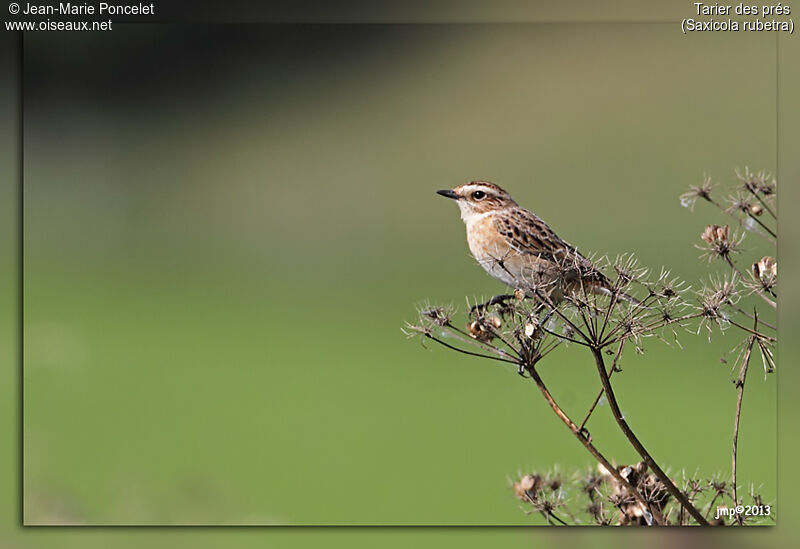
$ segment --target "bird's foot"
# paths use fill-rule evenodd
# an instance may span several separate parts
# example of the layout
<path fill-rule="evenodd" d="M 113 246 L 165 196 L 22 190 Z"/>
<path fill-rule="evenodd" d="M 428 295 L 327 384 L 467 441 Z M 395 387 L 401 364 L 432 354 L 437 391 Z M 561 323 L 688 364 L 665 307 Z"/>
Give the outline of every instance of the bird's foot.
<path fill-rule="evenodd" d="M 502 295 L 498 295 L 483 303 L 474 305 L 470 309 L 470 315 L 474 315 L 477 311 L 486 312 L 487 308 L 491 306 L 501 304 L 502 306 L 505 302 L 515 298 L 515 296 L 511 294 L 504 294 Z"/>

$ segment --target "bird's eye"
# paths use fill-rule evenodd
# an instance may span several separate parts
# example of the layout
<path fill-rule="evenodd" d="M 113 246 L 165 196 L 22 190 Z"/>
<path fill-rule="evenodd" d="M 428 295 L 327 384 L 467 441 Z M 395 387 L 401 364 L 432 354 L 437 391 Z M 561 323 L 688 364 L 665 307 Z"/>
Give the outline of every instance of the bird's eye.
<path fill-rule="evenodd" d="M 481 200 L 486 197 L 486 193 L 483 191 L 477 190 L 472 193 L 472 195 L 473 199 L 477 200 Z"/>

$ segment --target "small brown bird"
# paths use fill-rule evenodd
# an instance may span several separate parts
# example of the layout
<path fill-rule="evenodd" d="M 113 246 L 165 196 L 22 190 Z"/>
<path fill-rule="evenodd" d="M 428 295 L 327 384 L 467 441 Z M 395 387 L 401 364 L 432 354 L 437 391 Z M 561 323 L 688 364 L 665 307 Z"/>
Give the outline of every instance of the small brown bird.
<path fill-rule="evenodd" d="M 555 303 L 560 302 L 566 293 L 583 290 L 589 293 L 611 295 L 611 282 L 593 264 L 573 247 L 556 235 L 544 221 L 535 214 L 519 206 L 504 189 L 488 181 L 473 181 L 448 190 L 438 190 L 438 194 L 455 200 L 461 210 L 461 217 L 466 226 L 468 244 L 472 255 L 490 275 L 512 288 L 522 290 L 527 296 L 546 295 Z M 512 296 L 505 295 L 496 297 L 483 305 L 496 304 Z M 637 302 L 634 298 L 620 293 L 620 297 L 627 301 Z"/>

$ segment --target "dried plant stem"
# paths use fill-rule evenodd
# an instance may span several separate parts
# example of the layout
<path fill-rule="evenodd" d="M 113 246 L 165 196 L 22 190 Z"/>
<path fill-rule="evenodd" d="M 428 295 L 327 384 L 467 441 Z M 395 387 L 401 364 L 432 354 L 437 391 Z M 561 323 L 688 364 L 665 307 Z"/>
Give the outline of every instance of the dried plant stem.
<path fill-rule="evenodd" d="M 753 347 L 756 341 L 756 336 L 750 336 L 749 341 L 744 353 L 739 374 L 735 382 L 737 389 L 737 398 L 734 418 L 732 452 L 732 488 L 734 505 L 739 505 L 737 482 L 737 463 L 738 439 L 741 411 L 746 378 L 748 370 Z M 756 329 L 758 324 L 757 313 L 754 320 L 754 329 Z M 741 525 L 741 522 L 737 514 L 737 519 Z"/>
<path fill-rule="evenodd" d="M 773 239 L 777 237 L 776 233 L 765 225 L 763 222 L 751 213 L 747 211 L 747 216 L 754 221 L 766 231 L 773 237 Z"/>
<path fill-rule="evenodd" d="M 571 321 L 549 297 L 537 289 L 533 294 L 547 306 L 550 314 L 555 314 L 575 333 L 581 336 L 587 344 L 591 345 L 593 342 L 590 335 L 588 335 Z"/>
<path fill-rule="evenodd" d="M 664 518 L 660 511 L 648 503 L 635 487 L 626 480 L 620 473 L 599 451 L 584 434 L 582 430 L 578 427 L 560 407 L 555 401 L 541 378 L 533 367 L 529 367 L 528 371 L 532 378 L 539 388 L 548 403 L 556 414 L 562 421 L 568 427 L 594 458 L 622 485 L 626 487 L 633 496 L 638 501 L 649 510 L 657 524 L 661 525 L 665 524 Z"/>
<path fill-rule="evenodd" d="M 467 355 L 476 357 L 489 359 L 516 365 L 519 364 L 515 361 L 503 358 L 496 356 L 486 355 L 462 349 L 449 344 L 434 336 L 430 334 L 425 333 L 424 336 L 450 349 Z"/>
<path fill-rule="evenodd" d="M 553 519 L 559 523 L 564 526 L 570 526 L 569 524 L 555 514 L 552 510 L 538 509 L 538 511 L 545 519 L 549 525 L 553 526 L 554 524 Z M 531 505 L 536 506 L 536 502 L 532 498 L 528 496 L 526 499 Z"/>
<path fill-rule="evenodd" d="M 713 497 L 709 503 L 705 513 L 705 516 L 707 519 L 710 513 L 713 508 L 714 503 L 715 503 L 721 494 L 721 492 L 717 492 Z"/>
<path fill-rule="evenodd" d="M 760 195 L 759 193 L 754 191 L 748 187 L 748 191 L 760 202 L 762 206 L 770 215 L 773 219 L 777 220 L 777 216 L 776 213 L 769 205 Z"/>
<path fill-rule="evenodd" d="M 564 526 L 569 526 L 568 524 L 551 511 L 550 512 L 542 512 L 543 515 L 550 525 L 554 525 L 551 519 L 553 519 L 559 523 Z"/>
<path fill-rule="evenodd" d="M 499 333 L 489 328 L 489 329 L 493 336 L 499 339 L 510 351 L 514 353 L 513 357 L 501 349 L 491 346 L 481 345 L 482 348 L 490 352 L 500 352 L 503 356 L 512 360 L 515 360 L 520 357 L 516 349 Z M 448 321 L 447 323 L 443 325 L 462 336 L 462 342 L 470 342 L 471 339 L 474 340 L 471 336 Z"/>
<path fill-rule="evenodd" d="M 743 219 L 727 211 L 725 207 L 716 201 L 709 197 L 705 197 L 705 201 L 706 200 L 715 206 L 721 211 L 725 214 L 736 220 L 742 227 L 747 228 L 744 223 Z M 771 236 L 766 235 L 759 231 L 751 231 L 773 244 L 776 242 L 775 235 L 770 230 Z"/>
<path fill-rule="evenodd" d="M 745 316 L 751 320 L 756 320 L 755 316 L 742 309 L 738 307 L 734 306 L 733 308 L 738 312 L 744 316 Z M 776 330 L 776 327 L 773 325 L 760 319 L 759 318 L 758 322 L 763 325 L 772 330 Z"/>
<path fill-rule="evenodd" d="M 580 430 L 582 431 L 599 403 L 604 391 L 602 387 L 586 415 L 580 426 Z M 609 380 L 617 370 L 617 364 L 623 350 L 626 339 L 622 339 L 620 343 L 614 358 L 611 369 L 608 375 Z"/>
<path fill-rule="evenodd" d="M 762 199 L 759 195 L 755 194 L 757 198 L 764 208 L 770 215 L 773 219 L 777 221 L 777 215 L 775 211 L 768 205 L 766 201 Z"/>
<path fill-rule="evenodd" d="M 628 425 L 619 407 L 608 376 L 601 350 L 597 348 L 591 348 L 605 393 L 614 418 L 626 437 L 655 475 L 662 481 L 669 492 L 692 516 L 700 525 L 708 525 L 707 521 L 688 499 L 674 484 L 671 480 L 655 461 Z"/>
<path fill-rule="evenodd" d="M 762 333 L 755 330 L 742 325 L 728 318 L 728 320 L 731 324 L 751 334 L 757 338 L 766 341 L 774 343 L 777 339 Z"/>

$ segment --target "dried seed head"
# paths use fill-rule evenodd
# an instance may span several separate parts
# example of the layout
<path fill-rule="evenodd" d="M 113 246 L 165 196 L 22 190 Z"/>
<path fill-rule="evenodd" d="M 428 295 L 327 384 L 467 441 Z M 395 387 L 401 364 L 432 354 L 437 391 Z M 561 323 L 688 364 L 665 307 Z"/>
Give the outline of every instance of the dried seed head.
<path fill-rule="evenodd" d="M 763 213 L 763 207 L 759 204 L 755 203 L 757 204 L 752 204 L 750 207 L 750 213 L 753 215 L 757 216 L 761 216 Z"/>
<path fill-rule="evenodd" d="M 738 252 L 740 245 L 744 238 L 744 234 L 731 233 L 728 225 L 723 226 L 715 225 L 708 225 L 701 235 L 701 239 L 708 245 L 705 247 L 699 247 L 705 251 L 702 257 L 707 257 L 709 261 L 716 257 L 727 258 L 732 254 Z"/>
<path fill-rule="evenodd" d="M 673 305 L 679 304 L 682 292 L 688 289 L 685 282 L 676 277 L 672 277 L 670 271 L 666 270 L 663 267 L 657 279 L 653 281 L 644 281 L 643 284 L 648 288 L 650 295 L 658 298 L 662 305 L 668 304 Z"/>
<path fill-rule="evenodd" d="M 757 173 L 752 172 L 747 166 L 743 173 L 736 169 L 736 176 L 741 182 L 741 187 L 748 192 L 753 194 L 760 193 L 764 195 L 769 195 L 774 194 L 776 187 L 776 180 L 767 172 L 762 170 Z"/>
<path fill-rule="evenodd" d="M 767 291 L 771 291 L 777 284 L 777 263 L 771 256 L 764 256 L 762 259 L 752 265 L 752 274 L 756 284 L 750 287 Z"/>
<path fill-rule="evenodd" d="M 533 339 L 539 339 L 541 336 L 541 332 L 537 326 L 533 323 L 530 322 L 525 325 L 524 329 L 524 333 L 526 337 Z"/>
<path fill-rule="evenodd" d="M 740 297 L 740 291 L 737 282 L 735 278 L 728 279 L 723 278 L 718 280 L 711 280 L 709 285 L 702 288 L 699 293 L 700 299 L 700 306 L 698 310 L 701 317 L 701 322 L 700 327 L 705 326 L 711 331 L 711 326 L 716 325 L 723 330 L 729 325 L 729 318 L 725 310 L 725 306 L 735 305 L 738 301 Z"/>
<path fill-rule="evenodd" d="M 763 195 L 768 196 L 776 194 L 776 181 L 774 178 L 770 181 L 765 181 L 759 185 L 758 191 Z"/>
<path fill-rule="evenodd" d="M 763 281 L 765 278 L 777 276 L 777 264 L 773 257 L 765 256 L 758 261 L 759 262 L 753 264 L 753 275 L 756 280 Z"/>
<path fill-rule="evenodd" d="M 744 195 L 739 193 L 729 197 L 728 201 L 731 205 L 724 211 L 729 214 L 735 214 L 741 212 L 747 214 L 751 209 L 754 204 L 751 200 L 751 195 Z"/>
<path fill-rule="evenodd" d="M 711 201 L 711 193 L 713 186 L 710 176 L 705 176 L 703 182 L 698 186 L 690 186 L 689 191 L 681 195 L 680 198 L 681 205 L 690 209 L 692 211 L 698 198 L 708 201 Z"/>
<path fill-rule="evenodd" d="M 526 491 L 522 486 L 520 482 L 513 482 L 513 489 L 516 497 L 523 501 L 530 501 Z"/>
<path fill-rule="evenodd" d="M 487 316 L 487 322 L 494 328 L 499 330 L 502 326 L 502 318 L 497 314 L 493 313 Z"/>
<path fill-rule="evenodd" d="M 652 524 L 652 518 L 648 506 L 637 500 L 626 484 L 618 481 L 610 472 L 600 465 L 598 470 L 607 480 L 611 489 L 608 499 L 620 512 L 619 524 Z M 663 511 L 669 495 L 665 487 L 654 474 L 648 472 L 646 464 L 640 462 L 633 465 L 622 465 L 615 468 L 622 478 L 641 494 L 650 507 Z"/>
<path fill-rule="evenodd" d="M 703 302 L 710 309 L 718 309 L 724 305 L 733 305 L 739 300 L 739 292 L 735 279 L 722 278 L 718 280 L 711 280 L 711 284 L 703 289 L 701 293 Z"/>
<path fill-rule="evenodd" d="M 526 296 L 524 291 L 520 289 L 515 289 L 513 294 L 516 300 L 518 301 L 522 301 L 524 300 Z"/>
<path fill-rule="evenodd" d="M 624 254 L 616 257 L 612 265 L 617 274 L 616 285 L 620 288 L 624 288 L 633 282 L 645 279 L 650 271 L 645 267 L 640 266 L 639 262 L 633 254 Z"/>
<path fill-rule="evenodd" d="M 430 320 L 434 324 L 438 326 L 444 326 L 450 322 L 450 314 L 444 309 L 440 307 L 435 307 L 431 308 L 420 310 L 420 317 Z"/>
<path fill-rule="evenodd" d="M 468 323 L 467 326 L 467 330 L 470 336 L 474 339 L 484 342 L 489 342 L 493 337 L 490 331 L 485 328 L 482 323 L 476 320 Z"/>
<path fill-rule="evenodd" d="M 721 304 L 715 293 L 708 293 L 703 296 L 701 307 L 701 315 L 708 320 L 716 320 L 722 317 Z"/>
<path fill-rule="evenodd" d="M 520 487 L 527 491 L 537 489 L 541 482 L 541 477 L 538 475 L 530 475 L 530 474 L 522 477 L 520 481 Z"/>
<path fill-rule="evenodd" d="M 536 493 L 541 488 L 542 480 L 541 476 L 536 474 L 533 475 L 529 474 L 524 476 L 517 482 L 513 483 L 513 487 L 516 497 L 519 499 L 530 503 L 536 497 Z"/>
<path fill-rule="evenodd" d="M 729 225 L 722 226 L 716 225 L 708 225 L 701 235 L 701 239 L 710 245 L 714 245 L 720 243 L 727 243 L 729 238 Z"/>
<path fill-rule="evenodd" d="M 713 479 L 709 481 L 709 487 L 713 489 L 716 494 L 720 496 L 728 494 L 727 482 L 723 481 L 717 481 Z"/>

